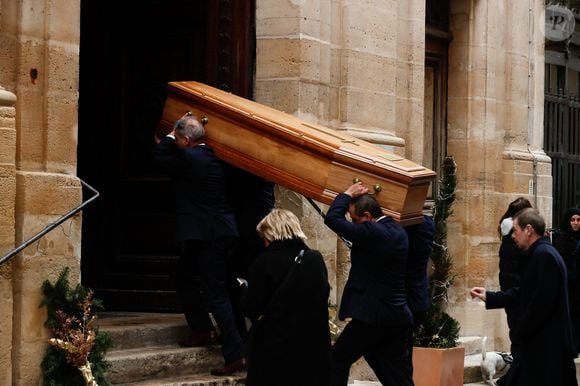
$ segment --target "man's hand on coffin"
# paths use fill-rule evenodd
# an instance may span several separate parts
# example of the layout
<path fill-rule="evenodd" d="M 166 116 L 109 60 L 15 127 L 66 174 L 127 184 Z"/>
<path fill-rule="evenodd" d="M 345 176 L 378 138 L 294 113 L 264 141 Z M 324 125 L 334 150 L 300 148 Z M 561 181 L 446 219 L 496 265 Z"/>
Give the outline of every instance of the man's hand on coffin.
<path fill-rule="evenodd" d="M 344 193 L 354 198 L 361 196 L 367 193 L 368 193 L 368 188 L 363 185 L 362 182 L 357 182 L 349 187 Z"/>

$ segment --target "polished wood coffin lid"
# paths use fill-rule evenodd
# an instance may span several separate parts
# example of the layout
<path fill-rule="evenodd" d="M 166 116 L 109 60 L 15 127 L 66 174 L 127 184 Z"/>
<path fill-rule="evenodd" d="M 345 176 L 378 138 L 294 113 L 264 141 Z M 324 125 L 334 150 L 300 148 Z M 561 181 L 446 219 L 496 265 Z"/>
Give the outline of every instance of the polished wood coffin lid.
<path fill-rule="evenodd" d="M 189 111 L 204 123 L 207 141 L 218 157 L 231 164 L 288 188 L 305 196 L 329 205 L 338 193 L 343 191 L 357 179 L 361 181 L 375 194 L 385 213 L 404 225 L 419 222 L 422 218 L 422 209 L 431 181 L 437 176 L 434 172 L 371 143 L 316 124 L 309 123 L 289 114 L 198 82 L 171 82 L 168 86 L 168 95 L 161 122 L 161 128 L 169 132 L 175 121 Z"/>

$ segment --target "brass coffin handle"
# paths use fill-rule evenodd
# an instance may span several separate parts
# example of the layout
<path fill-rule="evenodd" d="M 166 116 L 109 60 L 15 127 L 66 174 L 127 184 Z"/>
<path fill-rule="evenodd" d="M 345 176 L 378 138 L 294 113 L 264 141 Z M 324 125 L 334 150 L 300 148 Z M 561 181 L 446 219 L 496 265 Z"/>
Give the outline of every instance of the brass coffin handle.
<path fill-rule="evenodd" d="M 361 182 L 361 179 L 357 177 L 356 177 L 352 179 L 353 183 L 353 184 Z"/>
<path fill-rule="evenodd" d="M 378 193 L 382 191 L 382 187 L 378 184 L 375 184 L 373 187 L 374 192 L 378 194 Z"/>
<path fill-rule="evenodd" d="M 204 125 L 206 125 L 209 121 L 208 117 L 206 116 L 202 116 L 200 122 Z"/>

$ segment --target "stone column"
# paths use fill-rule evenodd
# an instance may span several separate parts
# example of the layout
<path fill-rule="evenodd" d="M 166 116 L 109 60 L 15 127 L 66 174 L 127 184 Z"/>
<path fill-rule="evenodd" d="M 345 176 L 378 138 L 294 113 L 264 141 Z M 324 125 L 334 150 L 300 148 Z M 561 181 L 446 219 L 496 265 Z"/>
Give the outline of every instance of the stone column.
<path fill-rule="evenodd" d="M 16 245 L 23 243 L 82 202 L 82 189 L 76 173 L 78 77 L 80 22 L 80 1 L 28 0 L 7 0 L 7 8 L 16 16 L 10 25 L 14 25 L 14 40 L 13 61 L 9 73 L 13 74 L 13 89 L 18 97 L 16 108 L 18 112 L 16 123 L 16 184 L 15 212 Z M 64 267 L 71 268 L 70 282 L 72 286 L 80 281 L 81 216 L 76 215 L 21 252 L 12 263 L 13 290 L 12 385 L 38 385 L 42 376 L 40 365 L 46 349 L 50 332 L 44 327 L 46 309 L 38 307 L 42 300 L 41 285 L 46 280 L 55 281 Z"/>
<path fill-rule="evenodd" d="M 453 37 L 449 50 L 448 143 L 448 153 L 454 156 L 457 163 L 458 187 L 454 215 L 449 221 L 449 244 L 458 276 L 452 294 L 452 312 L 461 322 L 463 335 L 488 335 L 495 343 L 495 349 L 510 349 L 505 323 L 504 311 L 485 311 L 482 304 L 468 299 L 467 289 L 475 285 L 482 285 L 492 289 L 498 289 L 498 252 L 500 240 L 497 231 L 498 222 L 509 202 L 518 196 L 525 196 L 537 204 L 544 215 L 548 218 L 551 196 L 549 160 L 542 151 L 543 124 L 542 120 L 543 104 L 539 96 L 543 95 L 543 38 L 539 31 L 542 0 L 519 0 L 508 2 L 500 0 L 477 1 L 451 0 L 451 30 Z"/>
<path fill-rule="evenodd" d="M 17 96 L 0 86 L 0 225 L 0 256 L 4 256 L 15 247 L 15 209 L 16 187 L 16 169 L 15 165 L 16 143 L 15 119 L 16 113 L 15 106 Z M 4 347 L 0 352 L 0 378 L 7 384 L 12 384 L 12 363 L 11 359 L 12 349 L 12 335 L 13 299 L 12 266 L 11 262 L 6 262 L 0 266 L 0 347 Z"/>

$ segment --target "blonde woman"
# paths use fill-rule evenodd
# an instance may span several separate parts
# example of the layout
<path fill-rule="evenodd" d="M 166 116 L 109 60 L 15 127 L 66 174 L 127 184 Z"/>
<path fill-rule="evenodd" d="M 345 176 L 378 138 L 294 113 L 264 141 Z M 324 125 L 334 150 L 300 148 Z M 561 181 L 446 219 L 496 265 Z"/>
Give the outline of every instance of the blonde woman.
<path fill-rule="evenodd" d="M 326 268 L 323 258 L 319 252 L 308 248 L 305 242 L 306 237 L 302 230 L 298 219 L 292 212 L 281 209 L 273 209 L 257 226 L 257 232 L 264 241 L 266 248 L 249 269 L 248 288 L 243 302 L 246 314 L 253 322 L 247 356 L 248 362 L 247 386 L 296 386 L 324 386 L 328 384 L 330 356 L 330 336 L 328 326 L 328 306 L 329 287 Z"/>

